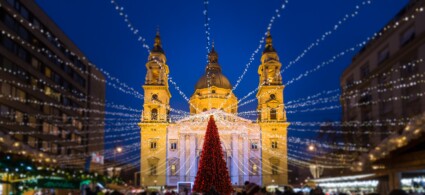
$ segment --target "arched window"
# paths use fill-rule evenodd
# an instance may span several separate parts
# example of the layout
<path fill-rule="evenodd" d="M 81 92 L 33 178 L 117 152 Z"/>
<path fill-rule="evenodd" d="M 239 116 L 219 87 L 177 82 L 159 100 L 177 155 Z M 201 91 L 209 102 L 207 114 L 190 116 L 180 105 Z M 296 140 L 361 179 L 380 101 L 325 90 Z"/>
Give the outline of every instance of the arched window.
<path fill-rule="evenodd" d="M 277 118 L 277 116 L 276 109 L 272 108 L 270 111 L 270 119 L 272 120 L 276 120 Z"/>
<path fill-rule="evenodd" d="M 277 165 L 272 165 L 272 175 L 278 175 L 279 173 L 279 169 Z"/>
<path fill-rule="evenodd" d="M 158 110 L 156 109 L 152 109 L 151 112 L 151 120 L 158 120 Z"/>
<path fill-rule="evenodd" d="M 270 94 L 270 99 L 272 99 L 272 100 L 276 98 L 275 95 L 276 94 Z"/>
<path fill-rule="evenodd" d="M 258 173 L 258 168 L 257 164 L 252 164 L 252 173 L 253 175 L 257 175 Z"/>

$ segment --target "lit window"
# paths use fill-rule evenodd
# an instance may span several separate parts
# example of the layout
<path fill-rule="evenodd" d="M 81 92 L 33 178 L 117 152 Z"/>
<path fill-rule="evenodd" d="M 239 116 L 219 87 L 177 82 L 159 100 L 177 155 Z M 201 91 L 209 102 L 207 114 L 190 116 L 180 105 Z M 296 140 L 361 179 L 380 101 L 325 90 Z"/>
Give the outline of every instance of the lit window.
<path fill-rule="evenodd" d="M 46 67 L 45 70 L 45 76 L 49 78 L 51 78 L 52 74 L 52 73 L 51 69 Z"/>
<path fill-rule="evenodd" d="M 37 120 L 35 116 L 29 116 L 29 124 L 28 125 L 33 128 L 37 128 Z"/>
<path fill-rule="evenodd" d="M 253 175 L 257 175 L 258 173 L 258 168 L 257 164 L 253 164 L 252 167 L 252 173 Z"/>
<path fill-rule="evenodd" d="M 174 164 L 172 164 L 170 168 L 171 172 L 171 175 L 176 175 L 176 165 Z"/>
<path fill-rule="evenodd" d="M 20 123 L 24 121 L 23 120 L 24 117 L 22 112 L 16 111 L 15 114 L 15 118 L 16 122 Z"/>

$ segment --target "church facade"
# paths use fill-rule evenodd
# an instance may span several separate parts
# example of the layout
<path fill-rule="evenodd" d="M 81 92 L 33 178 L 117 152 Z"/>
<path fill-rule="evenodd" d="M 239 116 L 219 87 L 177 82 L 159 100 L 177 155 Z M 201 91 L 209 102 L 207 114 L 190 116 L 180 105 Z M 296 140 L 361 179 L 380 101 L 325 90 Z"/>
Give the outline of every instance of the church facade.
<path fill-rule="evenodd" d="M 171 96 L 168 83 L 168 76 L 169 70 L 159 34 L 155 38 L 155 42 L 146 64 L 147 72 L 144 85 L 144 102 L 140 125 L 141 131 L 141 141 L 140 180 L 142 186 L 177 186 L 178 182 L 194 182 L 196 175 L 208 120 L 210 115 L 214 115 L 219 132 L 224 156 L 232 183 L 236 185 L 242 185 L 246 181 L 254 182 L 260 185 L 280 185 L 287 184 L 288 178 L 287 153 L 287 130 L 288 124 L 285 111 L 282 78 L 280 74 L 281 66 L 278 55 L 272 44 L 272 36 L 268 33 L 265 46 L 258 69 L 259 79 L 259 89 L 256 95 L 258 102 L 258 121 L 252 121 L 238 116 L 238 98 L 232 93 L 232 85 L 223 73 L 218 61 L 218 55 L 213 46 L 208 56 L 208 63 L 204 73 L 195 85 L 195 90 L 189 101 L 190 116 L 176 121 L 170 121 L 170 100 Z"/>

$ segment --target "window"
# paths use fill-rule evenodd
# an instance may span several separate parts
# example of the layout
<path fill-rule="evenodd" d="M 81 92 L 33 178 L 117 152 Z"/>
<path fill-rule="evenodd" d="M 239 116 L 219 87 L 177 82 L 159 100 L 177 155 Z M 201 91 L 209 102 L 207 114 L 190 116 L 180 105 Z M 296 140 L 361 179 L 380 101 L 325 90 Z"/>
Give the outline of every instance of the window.
<path fill-rule="evenodd" d="M 158 100 L 158 95 L 157 94 L 153 94 L 152 96 L 152 100 Z"/>
<path fill-rule="evenodd" d="M 276 99 L 275 94 L 270 94 L 270 99 L 273 99 L 271 100 Z"/>
<path fill-rule="evenodd" d="M 150 165 L 150 175 L 156 175 L 157 173 L 157 166 L 155 165 Z"/>
<path fill-rule="evenodd" d="M 23 121 L 24 116 L 22 112 L 16 111 L 15 114 L 15 121 L 19 123 L 22 123 Z"/>
<path fill-rule="evenodd" d="M 277 149 L 278 147 L 278 142 L 276 140 L 272 140 L 271 143 L 272 150 L 273 149 Z"/>
<path fill-rule="evenodd" d="M 362 66 L 361 65 L 360 71 L 361 79 L 364 79 L 369 76 L 370 70 L 369 71 L 369 66 L 370 65 L 366 64 Z"/>
<path fill-rule="evenodd" d="M 157 142 L 155 141 L 151 141 L 150 144 L 150 148 L 152 149 L 156 149 L 157 147 Z"/>
<path fill-rule="evenodd" d="M 48 151 L 50 148 L 50 143 L 46 141 L 42 141 L 42 151 Z"/>
<path fill-rule="evenodd" d="M 206 107 L 205 109 L 204 107 L 203 112 L 207 111 Z"/>
<path fill-rule="evenodd" d="M 10 95 L 11 93 L 11 87 L 10 85 L 6 83 L 2 83 L 0 86 L 1 86 L 1 93 L 4 95 Z"/>
<path fill-rule="evenodd" d="M 158 110 L 156 109 L 152 109 L 151 112 L 151 120 L 158 120 Z"/>
<path fill-rule="evenodd" d="M 156 129 L 152 128 L 151 131 L 156 131 Z"/>
<path fill-rule="evenodd" d="M 58 152 L 58 148 L 57 144 L 52 143 L 51 146 L 51 151 L 53 154 L 57 154 Z"/>
<path fill-rule="evenodd" d="M 354 83 L 354 79 L 353 75 L 350 75 L 346 80 L 346 87 L 351 87 Z"/>
<path fill-rule="evenodd" d="M 67 138 L 68 134 L 69 133 L 65 130 L 62 130 L 61 133 L 61 137 L 65 139 Z"/>
<path fill-rule="evenodd" d="M 42 123 L 42 128 L 43 134 L 48 134 L 49 132 L 50 124 L 49 124 L 45 122 Z"/>
<path fill-rule="evenodd" d="M 389 50 L 387 47 L 385 48 L 378 53 L 378 64 L 382 63 L 384 61 L 389 58 L 390 55 Z"/>
<path fill-rule="evenodd" d="M 217 92 L 214 90 L 212 90 L 213 95 L 215 93 Z"/>
<path fill-rule="evenodd" d="M 258 168 L 257 164 L 253 163 L 255 164 L 252 164 L 252 173 L 253 175 L 257 175 L 258 173 Z"/>
<path fill-rule="evenodd" d="M 38 139 L 30 136 L 28 138 L 28 145 L 34 148 L 37 147 L 38 143 L 37 140 Z"/>
<path fill-rule="evenodd" d="M 177 148 L 177 140 L 176 142 L 175 140 L 171 142 L 170 147 L 171 150 L 176 150 Z"/>
<path fill-rule="evenodd" d="M 272 131 L 277 131 L 277 128 L 272 128 Z"/>
<path fill-rule="evenodd" d="M 251 144 L 251 149 L 254 150 L 258 149 L 258 142 L 256 141 L 252 141 Z"/>
<path fill-rule="evenodd" d="M 270 111 L 270 119 L 272 120 L 276 120 L 277 118 L 276 109 L 274 108 L 273 107 Z"/>
<path fill-rule="evenodd" d="M 279 174 L 279 170 L 277 165 L 272 165 L 272 175 L 278 175 Z"/>
<path fill-rule="evenodd" d="M 415 30 L 413 26 L 409 28 L 405 31 L 404 31 L 400 37 L 400 45 L 403 46 L 405 45 L 415 38 Z"/>
<path fill-rule="evenodd" d="M 37 120 L 35 116 L 31 115 L 30 117 L 29 115 L 29 121 L 28 119 L 29 124 L 28 125 L 33 128 L 37 128 Z"/>
<path fill-rule="evenodd" d="M 18 96 L 20 100 L 23 101 L 26 99 L 26 93 L 23 91 L 19 89 L 17 89 L 17 98 Z"/>
<path fill-rule="evenodd" d="M 176 175 L 176 164 L 172 164 L 170 168 L 171 174 L 172 175 Z"/>

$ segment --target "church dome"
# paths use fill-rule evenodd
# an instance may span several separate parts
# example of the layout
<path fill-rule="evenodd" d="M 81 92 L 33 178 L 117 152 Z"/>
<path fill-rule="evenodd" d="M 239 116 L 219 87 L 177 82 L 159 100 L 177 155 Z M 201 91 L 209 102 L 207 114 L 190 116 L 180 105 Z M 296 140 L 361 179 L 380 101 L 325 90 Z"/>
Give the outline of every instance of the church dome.
<path fill-rule="evenodd" d="M 201 89 L 210 87 L 214 86 L 219 88 L 230 89 L 232 88 L 232 86 L 227 78 L 227 77 L 222 74 L 220 65 L 218 63 L 218 55 L 213 46 L 211 51 L 208 55 L 208 58 L 209 62 L 206 68 L 204 75 L 200 78 L 195 86 L 195 89 Z"/>
<path fill-rule="evenodd" d="M 212 70 L 208 76 L 207 77 L 207 73 L 206 73 L 200 78 L 195 86 L 195 89 L 201 89 L 210 87 L 214 86 L 220 88 L 229 89 L 233 88 L 232 87 L 228 79 L 220 72 L 212 72 Z"/>

